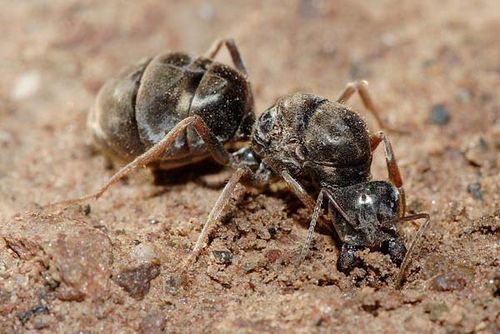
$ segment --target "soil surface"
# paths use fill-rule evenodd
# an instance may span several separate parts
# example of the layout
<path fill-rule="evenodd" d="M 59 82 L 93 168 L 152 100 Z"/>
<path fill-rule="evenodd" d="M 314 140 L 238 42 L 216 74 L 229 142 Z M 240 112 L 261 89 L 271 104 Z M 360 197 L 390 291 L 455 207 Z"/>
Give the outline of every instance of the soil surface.
<path fill-rule="evenodd" d="M 498 248 L 500 203 L 499 168 L 500 7 L 498 0 L 350 1 L 15 1 L 3 1 L 0 16 L 2 35 L 0 47 L 0 271 L 0 333 L 93 333 L 270 332 L 391 333 L 395 332 L 438 333 L 499 333 L 500 279 Z M 371 92 L 388 125 L 407 130 L 407 134 L 389 133 L 403 174 L 409 213 L 428 212 L 433 220 L 410 265 L 409 276 L 401 291 L 393 288 L 397 269 L 385 254 L 361 251 L 362 265 L 347 276 L 337 270 L 338 245 L 327 231 L 317 231 L 308 258 L 298 269 L 294 264 L 307 230 L 310 214 L 287 189 L 255 190 L 239 186 L 220 223 L 210 235 L 209 243 L 189 272 L 180 276 L 176 266 L 187 257 L 219 192 L 225 171 L 212 168 L 187 169 L 157 186 L 149 170 L 142 170 L 117 185 L 96 202 L 57 210 L 43 210 L 40 205 L 92 192 L 113 174 L 102 156 L 93 152 L 85 126 L 86 115 L 101 85 L 127 64 L 172 49 L 202 54 L 217 36 L 235 37 L 249 71 L 259 113 L 285 94 L 305 90 L 334 100 L 350 80 L 369 79 Z M 383 152 L 378 149 L 373 166 L 374 179 L 386 179 Z M 365 116 L 373 131 L 378 129 L 355 95 L 348 104 Z M 400 228 L 409 243 L 418 227 L 406 222 Z M 223 52 L 218 59 L 226 63 L 230 57 Z"/>

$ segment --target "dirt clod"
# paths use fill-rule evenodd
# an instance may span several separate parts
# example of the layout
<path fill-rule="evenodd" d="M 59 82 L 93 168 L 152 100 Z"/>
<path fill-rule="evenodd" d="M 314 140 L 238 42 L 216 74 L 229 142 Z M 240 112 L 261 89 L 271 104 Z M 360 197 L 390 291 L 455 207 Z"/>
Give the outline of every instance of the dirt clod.
<path fill-rule="evenodd" d="M 231 264 L 233 256 L 231 252 L 227 251 L 213 251 L 212 253 L 215 259 L 216 263 L 221 264 Z"/>
<path fill-rule="evenodd" d="M 79 301 L 88 296 L 94 298 L 103 298 L 106 294 L 108 290 L 108 280 L 112 256 L 110 253 L 111 246 L 108 238 L 94 230 L 84 229 L 75 233 L 63 234 L 59 234 L 53 244 L 53 257 L 63 285 L 58 288 L 59 298 L 63 300 L 74 300 Z"/>
<path fill-rule="evenodd" d="M 444 126 L 448 124 L 450 120 L 450 114 L 448 108 L 443 104 L 437 104 L 432 106 L 429 116 L 429 119 L 431 123 L 439 126 Z"/>
<path fill-rule="evenodd" d="M 160 273 L 160 267 L 158 263 L 146 263 L 148 264 L 143 264 L 135 268 L 129 268 L 122 271 L 117 275 L 113 277 L 113 281 L 120 286 L 133 298 L 139 300 L 144 298 L 149 291 L 150 287 L 150 281 L 157 277 Z"/>
<path fill-rule="evenodd" d="M 46 306 L 42 305 L 37 305 L 30 309 L 17 315 L 18 318 L 23 324 L 27 322 L 32 316 L 43 313 L 48 314 L 49 310 Z"/>
<path fill-rule="evenodd" d="M 145 316 L 142 320 L 139 329 L 139 333 L 146 334 L 160 334 L 164 332 L 165 326 L 165 319 L 161 312 L 152 312 Z"/>
<path fill-rule="evenodd" d="M 432 280 L 431 285 L 432 289 L 439 291 L 449 291 L 462 290 L 466 285 L 466 280 L 458 274 L 453 272 L 447 272 L 437 276 Z"/>

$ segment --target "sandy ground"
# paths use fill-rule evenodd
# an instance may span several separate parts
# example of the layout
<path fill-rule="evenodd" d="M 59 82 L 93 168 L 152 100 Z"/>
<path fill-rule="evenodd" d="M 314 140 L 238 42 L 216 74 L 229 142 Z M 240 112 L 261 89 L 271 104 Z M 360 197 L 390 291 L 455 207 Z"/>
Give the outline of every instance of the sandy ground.
<path fill-rule="evenodd" d="M 500 272 L 498 267 L 500 108 L 500 3 L 496 0 L 456 1 L 272 1 L 2 1 L 0 55 L 0 193 L 0 333 L 80 333 L 283 332 L 378 333 L 382 332 L 495 333 L 500 332 Z M 126 64 L 170 49 L 202 53 L 218 35 L 236 38 L 249 70 L 259 112 L 283 95 L 300 89 L 334 99 L 349 80 L 364 78 L 370 81 L 372 93 L 390 125 L 410 130 L 408 135 L 390 134 L 408 191 L 408 212 L 430 212 L 433 223 L 412 263 L 407 283 L 400 292 L 392 287 L 396 269 L 384 254 L 363 252 L 364 266 L 347 276 L 335 270 L 338 247 L 327 233 L 316 233 L 310 256 L 298 270 L 293 263 L 304 237 L 310 213 L 287 191 L 265 192 L 239 187 L 221 223 L 211 235 L 209 243 L 190 272 L 180 277 L 174 269 L 187 256 L 221 188 L 206 186 L 203 169 L 181 173 L 177 181 L 157 186 L 146 169 L 122 182 L 91 207 L 73 207 L 57 212 L 40 211 L 39 205 L 91 192 L 112 174 L 102 156 L 92 153 L 85 127 L 86 114 L 100 86 Z M 383 155 L 378 151 L 373 167 L 374 178 L 385 179 Z M 349 104 L 365 116 L 374 130 L 374 122 L 364 111 L 356 97 Z M 409 241 L 416 227 L 405 223 L 401 229 Z"/>

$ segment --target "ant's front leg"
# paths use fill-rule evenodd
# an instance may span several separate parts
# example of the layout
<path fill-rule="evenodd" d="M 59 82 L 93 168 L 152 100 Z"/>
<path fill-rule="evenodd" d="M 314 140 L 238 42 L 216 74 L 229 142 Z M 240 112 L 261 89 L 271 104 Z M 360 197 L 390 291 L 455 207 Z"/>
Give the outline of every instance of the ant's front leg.
<path fill-rule="evenodd" d="M 422 238 L 429 226 L 430 222 L 430 218 L 429 214 L 424 213 L 417 214 L 397 219 L 399 222 L 416 220 L 421 219 L 425 219 L 424 223 L 420 227 L 415 236 L 404 256 L 404 257 L 400 266 L 400 270 L 396 278 L 396 288 L 400 289 L 402 286 L 406 277 L 406 273 L 410 263 L 415 250 L 419 242 Z"/>
<path fill-rule="evenodd" d="M 286 170 L 282 170 L 280 174 L 281 178 L 285 181 L 292 191 L 302 202 L 308 209 L 313 210 L 315 207 L 315 202 L 311 196 L 307 192 L 301 184 Z"/>
<path fill-rule="evenodd" d="M 300 254 L 298 264 L 300 264 L 304 260 L 307 253 L 310 247 L 315 227 L 318 220 L 320 216 L 320 212 L 322 208 L 324 195 L 326 195 L 328 200 L 333 206 L 342 216 L 349 225 L 354 226 L 354 224 L 350 218 L 342 207 L 335 198 L 331 190 L 326 188 L 322 188 L 317 198 L 316 202 L 311 219 L 311 221 L 308 229 L 308 233 L 304 243 Z M 332 221 L 333 226 L 337 233 L 342 234 L 343 228 L 338 226 L 339 222 Z"/>
<path fill-rule="evenodd" d="M 397 188 L 400 196 L 400 217 L 404 217 L 406 204 L 405 195 L 402 178 L 399 169 L 394 153 L 392 146 L 389 140 L 382 131 L 370 136 L 370 144 L 372 152 L 376 149 L 382 141 L 384 145 L 384 153 L 390 182 Z"/>
<path fill-rule="evenodd" d="M 322 189 L 319 194 L 313 212 L 309 226 L 307 236 L 303 244 L 299 257 L 297 264 L 298 266 L 302 263 L 306 256 L 311 244 L 315 227 L 320 214 L 321 210 L 323 204 L 324 190 Z"/>

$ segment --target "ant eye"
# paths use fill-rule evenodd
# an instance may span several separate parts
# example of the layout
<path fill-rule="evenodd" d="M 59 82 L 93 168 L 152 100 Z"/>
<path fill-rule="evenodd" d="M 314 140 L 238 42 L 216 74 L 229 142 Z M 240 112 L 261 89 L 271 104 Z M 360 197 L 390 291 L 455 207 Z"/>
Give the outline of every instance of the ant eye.
<path fill-rule="evenodd" d="M 260 119 L 260 123 L 261 127 L 260 127 L 263 132 L 268 132 L 272 129 L 273 123 L 273 118 L 274 118 L 271 111 L 267 111 L 269 112 L 265 112 Z"/>

